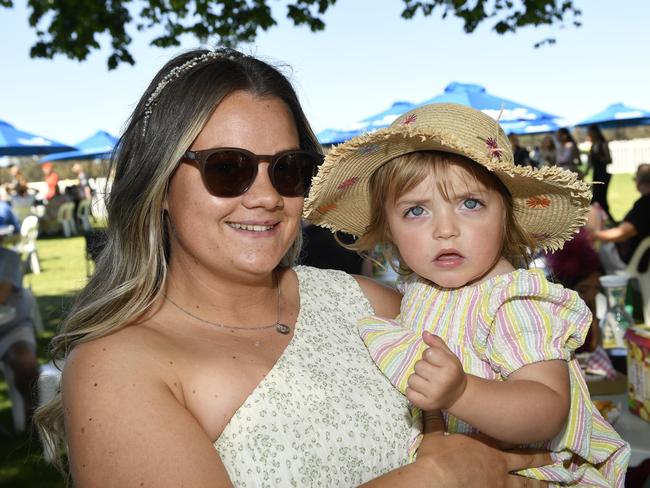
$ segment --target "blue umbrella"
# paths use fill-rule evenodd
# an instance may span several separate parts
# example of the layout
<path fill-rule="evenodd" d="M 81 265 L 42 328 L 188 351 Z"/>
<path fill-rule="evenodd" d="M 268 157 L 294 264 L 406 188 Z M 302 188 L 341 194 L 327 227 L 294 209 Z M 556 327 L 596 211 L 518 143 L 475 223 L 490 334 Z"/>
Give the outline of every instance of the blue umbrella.
<path fill-rule="evenodd" d="M 554 132 L 565 125 L 559 125 L 557 119 L 543 118 L 531 121 L 526 121 L 500 122 L 500 124 L 506 133 L 508 134 L 512 133 L 521 135 L 522 134 L 530 134 Z"/>
<path fill-rule="evenodd" d="M 355 136 L 389 126 L 394 120 L 404 113 L 417 106 L 413 104 L 405 101 L 396 101 L 388 109 L 370 116 L 340 129 L 326 129 L 318 133 L 317 137 L 321 144 L 337 144 L 345 141 Z"/>
<path fill-rule="evenodd" d="M 37 154 L 46 154 L 67 151 L 75 148 L 56 141 L 40 136 L 19 130 L 7 122 L 0 120 L 0 156 L 29 156 Z"/>
<path fill-rule="evenodd" d="M 114 148 L 118 138 L 104 131 L 98 131 L 93 135 L 77 144 L 77 150 L 64 152 L 54 155 L 41 158 L 40 162 L 42 163 L 47 161 L 66 160 L 95 159 L 109 159 Z"/>
<path fill-rule="evenodd" d="M 633 108 L 620 103 L 615 103 L 607 107 L 602 111 L 587 118 L 575 124 L 577 126 L 584 126 L 593 124 L 597 124 L 602 127 L 621 127 L 650 124 L 650 112 L 642 109 Z"/>
<path fill-rule="evenodd" d="M 415 107 L 416 105 L 406 101 L 397 101 L 392 104 L 390 108 L 376 114 L 370 116 L 353 125 L 353 129 L 358 129 L 362 132 L 367 132 L 381 128 L 388 127 L 396 118 Z"/>
<path fill-rule="evenodd" d="M 451 82 L 445 89 L 443 93 L 421 103 L 420 105 L 435 103 L 455 103 L 471 107 L 480 110 L 496 119 L 501 114 L 499 121 L 506 132 L 523 133 L 548 132 L 554 130 L 559 127 L 556 121 L 559 117 L 555 115 L 514 101 L 489 94 L 482 85 Z"/>
<path fill-rule="evenodd" d="M 338 144 L 347 140 L 357 135 L 359 135 L 360 131 L 354 130 L 350 131 L 334 129 L 329 128 L 325 129 L 317 134 L 317 138 L 321 144 Z"/>

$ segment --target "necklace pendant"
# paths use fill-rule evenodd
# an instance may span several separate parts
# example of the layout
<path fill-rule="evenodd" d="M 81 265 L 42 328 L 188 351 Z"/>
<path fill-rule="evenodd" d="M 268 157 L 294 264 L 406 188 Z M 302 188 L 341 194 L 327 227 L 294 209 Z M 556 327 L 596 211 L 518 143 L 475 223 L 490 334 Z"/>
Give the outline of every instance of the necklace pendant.
<path fill-rule="evenodd" d="M 278 333 L 285 335 L 289 334 L 291 330 L 290 327 L 285 324 L 279 322 L 275 324 L 275 328 Z"/>

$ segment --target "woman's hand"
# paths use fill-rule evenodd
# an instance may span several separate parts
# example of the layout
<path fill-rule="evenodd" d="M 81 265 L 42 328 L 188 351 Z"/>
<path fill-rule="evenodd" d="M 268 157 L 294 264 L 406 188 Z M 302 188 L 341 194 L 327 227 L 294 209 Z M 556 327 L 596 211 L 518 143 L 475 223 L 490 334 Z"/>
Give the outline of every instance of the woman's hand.
<path fill-rule="evenodd" d="M 446 435 L 441 413 L 437 412 L 424 412 L 424 434 L 422 443 L 418 451 L 417 463 L 425 463 L 430 466 L 432 475 L 432 487 L 505 487 L 509 488 L 522 487 L 531 488 L 547 486 L 548 483 L 511 474 L 512 471 L 551 464 L 552 460 L 548 451 L 526 450 L 502 451 L 495 447 L 495 443 L 486 438 L 474 437 L 457 434 Z"/>

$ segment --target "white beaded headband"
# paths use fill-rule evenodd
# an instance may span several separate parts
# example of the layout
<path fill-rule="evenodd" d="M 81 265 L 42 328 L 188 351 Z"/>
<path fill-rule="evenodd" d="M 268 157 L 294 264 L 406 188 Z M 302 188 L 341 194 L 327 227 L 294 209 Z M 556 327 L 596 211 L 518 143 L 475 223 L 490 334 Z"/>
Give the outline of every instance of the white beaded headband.
<path fill-rule="evenodd" d="M 143 137 L 145 136 L 149 119 L 156 104 L 158 96 L 168 84 L 177 79 L 197 66 L 206 62 L 218 59 L 226 59 L 233 60 L 245 57 L 245 55 L 235 50 L 228 48 L 220 48 L 213 51 L 209 51 L 203 54 L 197 56 L 174 68 L 168 72 L 158 84 L 145 103 L 144 109 L 142 133 Z"/>

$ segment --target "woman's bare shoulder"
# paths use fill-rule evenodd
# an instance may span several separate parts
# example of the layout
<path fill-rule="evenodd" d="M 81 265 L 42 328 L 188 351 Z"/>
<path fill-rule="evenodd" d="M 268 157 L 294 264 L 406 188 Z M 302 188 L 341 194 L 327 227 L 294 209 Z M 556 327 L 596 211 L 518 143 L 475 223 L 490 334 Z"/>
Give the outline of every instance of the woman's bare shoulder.
<path fill-rule="evenodd" d="M 137 330 L 132 325 L 104 336 L 93 339 L 75 346 L 66 359 L 63 371 L 62 386 L 63 397 L 66 413 L 75 411 L 74 407 L 85 406 L 82 410 L 90 406 L 95 410 L 105 410 L 103 415 L 110 416 L 113 408 L 119 408 L 131 398 L 158 389 L 166 388 L 167 382 L 165 370 L 160 365 L 160 356 L 156 351 L 155 341 L 146 342 L 152 335 L 150 331 Z"/>
<path fill-rule="evenodd" d="M 130 326 L 105 336 L 88 341 L 75 347 L 65 362 L 62 388 L 64 413 L 71 468 L 76 486 L 125 486 L 137 479 L 146 486 L 179 486 L 186 482 L 190 486 L 221 486 L 227 484 L 227 476 L 208 436 L 185 406 L 181 395 L 176 392 L 169 371 L 174 369 L 164 365 L 166 342 L 152 328 L 137 326 Z M 108 484 L 98 484 L 98 480 L 113 480 Z"/>
<path fill-rule="evenodd" d="M 353 275 L 371 304 L 374 310 L 376 315 L 393 318 L 399 314 L 401 295 L 397 290 L 365 276 Z"/>
<path fill-rule="evenodd" d="M 155 365 L 161 361 L 165 341 L 152 328 L 136 325 L 134 326 L 127 326 L 106 335 L 92 339 L 77 345 L 70 353 L 65 363 L 64 374 L 68 376 L 83 374 L 116 373 L 127 374 L 130 369 L 142 376 L 143 366 L 149 373 L 157 369 Z"/>

